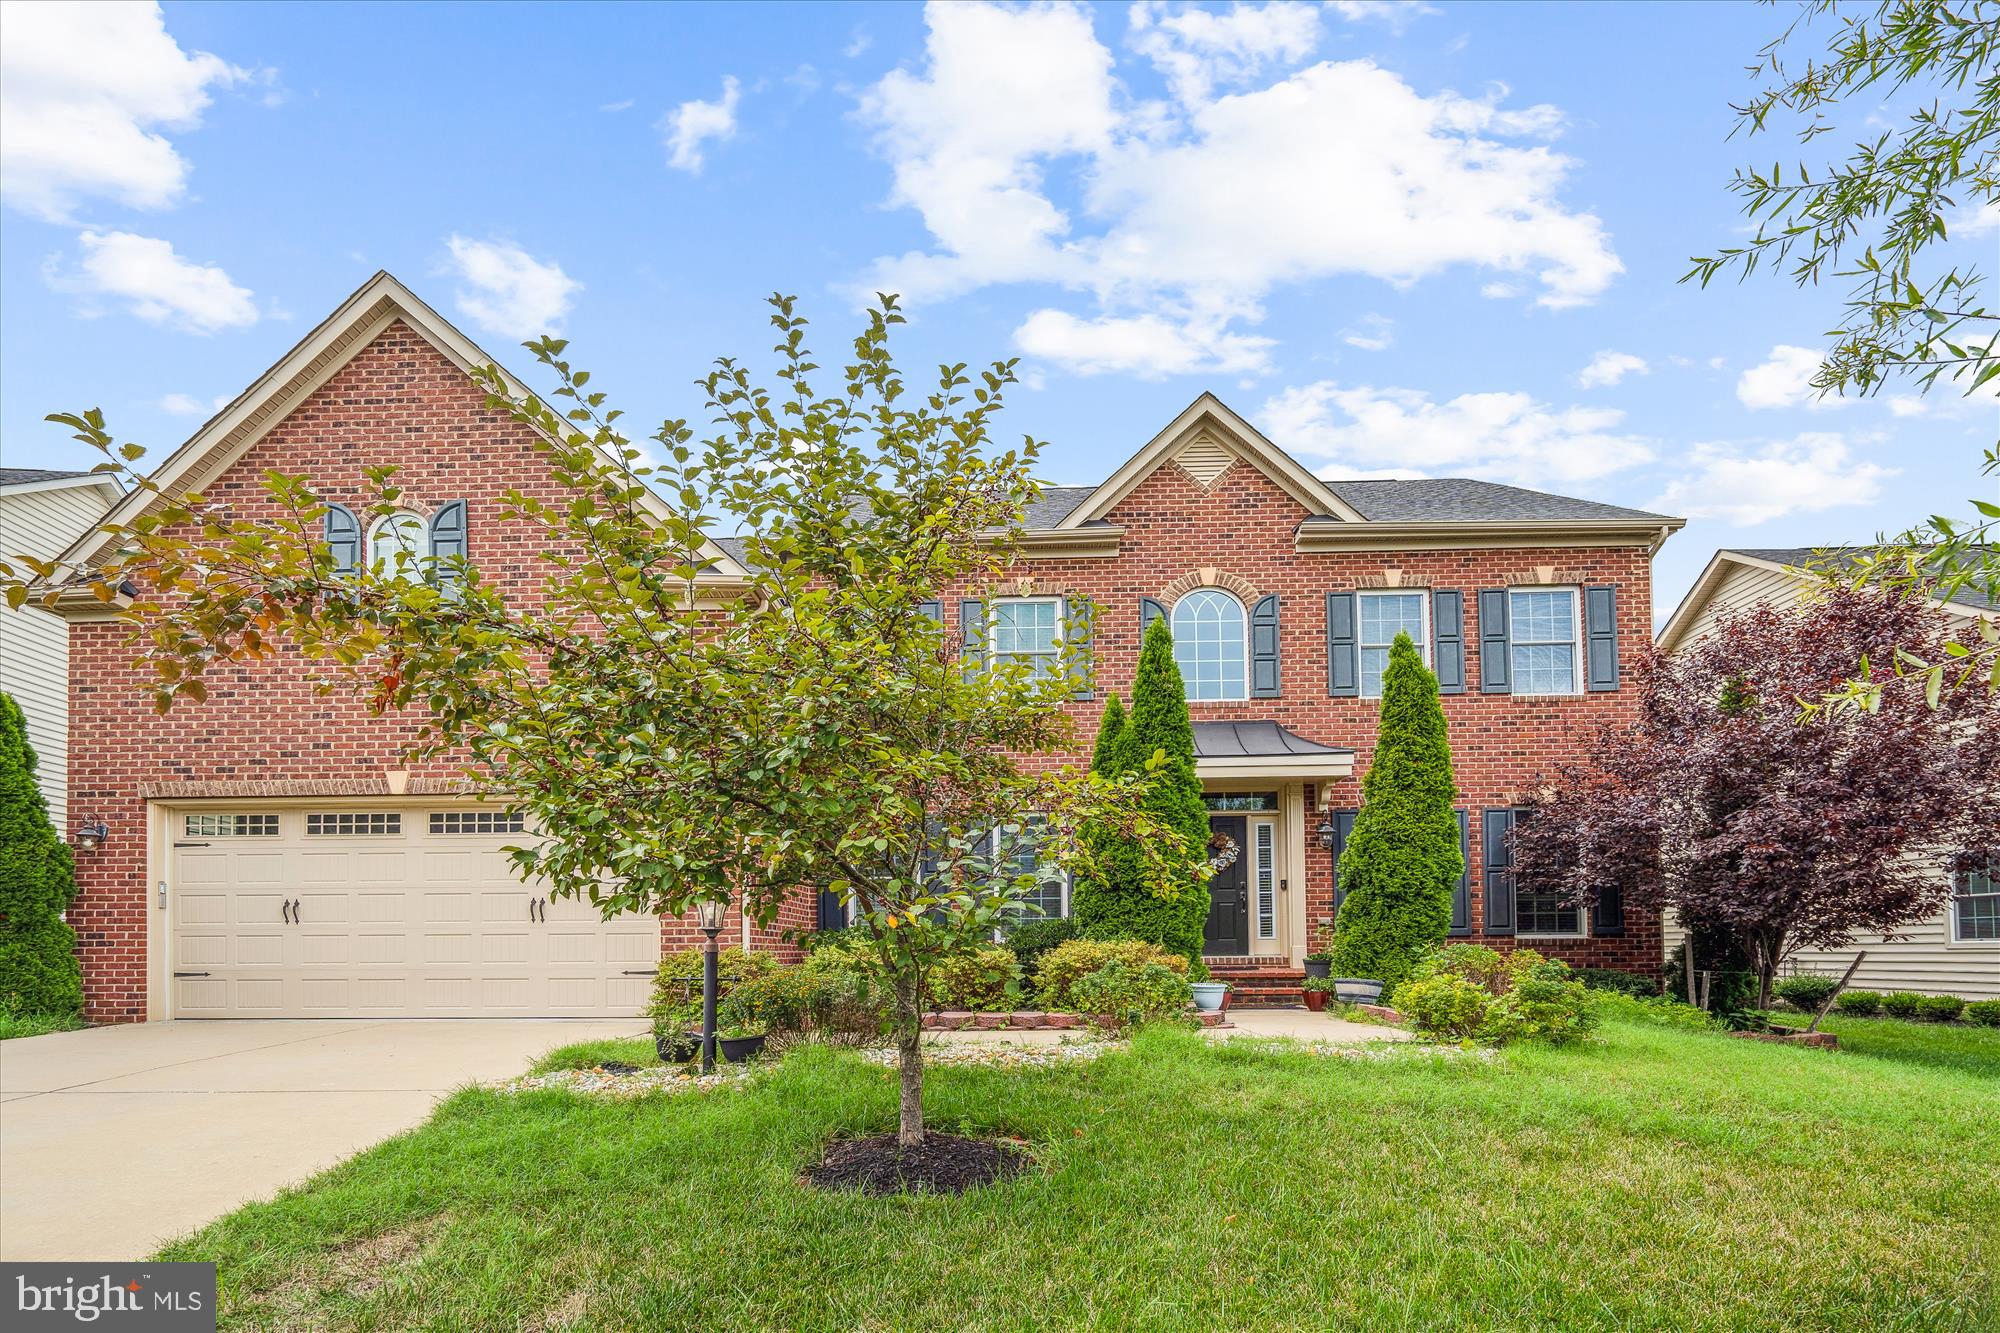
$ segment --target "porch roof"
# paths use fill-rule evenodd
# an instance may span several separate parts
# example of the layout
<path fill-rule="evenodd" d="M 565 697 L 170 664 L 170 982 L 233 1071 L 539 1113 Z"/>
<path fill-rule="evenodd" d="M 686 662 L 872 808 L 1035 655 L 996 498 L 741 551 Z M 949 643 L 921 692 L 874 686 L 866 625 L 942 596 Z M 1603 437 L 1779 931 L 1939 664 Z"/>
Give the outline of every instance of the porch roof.
<path fill-rule="evenodd" d="M 1305 738 L 1273 721 L 1195 722 L 1193 728 L 1198 774 L 1205 778 L 1262 777 L 1341 778 L 1353 773 L 1354 750 L 1332 746 Z"/>

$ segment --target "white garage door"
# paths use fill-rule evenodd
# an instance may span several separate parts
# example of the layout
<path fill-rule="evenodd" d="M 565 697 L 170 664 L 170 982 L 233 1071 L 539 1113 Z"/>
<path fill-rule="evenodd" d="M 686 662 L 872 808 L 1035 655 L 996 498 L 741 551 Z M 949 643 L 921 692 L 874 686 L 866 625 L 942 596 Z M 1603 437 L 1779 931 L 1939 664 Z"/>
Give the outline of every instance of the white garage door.
<path fill-rule="evenodd" d="M 173 811 L 168 818 L 172 840 L 170 968 L 174 1015 L 182 1018 L 632 1016 L 643 1011 L 661 946 L 658 920 L 629 914 L 605 921 L 591 904 L 552 898 L 516 878 L 503 848 L 526 841 L 519 814 L 488 808 L 330 805 L 304 808 L 244 807 Z"/>

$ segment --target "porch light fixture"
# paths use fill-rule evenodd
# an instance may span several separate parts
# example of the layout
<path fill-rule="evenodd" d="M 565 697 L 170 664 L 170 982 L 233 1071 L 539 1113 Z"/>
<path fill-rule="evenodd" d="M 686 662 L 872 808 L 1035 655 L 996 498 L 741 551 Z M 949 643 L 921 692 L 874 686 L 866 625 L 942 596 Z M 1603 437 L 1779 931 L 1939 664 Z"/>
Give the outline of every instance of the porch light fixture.
<path fill-rule="evenodd" d="M 715 1068 L 718 973 L 717 937 L 724 924 L 728 903 L 726 895 L 700 900 L 696 906 L 697 923 L 707 939 L 703 957 L 703 1003 L 701 1065 L 703 1074 L 711 1074 Z"/>
<path fill-rule="evenodd" d="M 74 843 L 78 849 L 88 852 L 94 852 L 100 848 L 108 838 L 108 826 L 101 820 L 85 821 L 77 828 L 74 838 Z"/>
<path fill-rule="evenodd" d="M 1336 845 L 1338 838 L 1338 830 L 1331 817 L 1325 817 L 1317 827 L 1315 831 L 1318 844 L 1325 849 L 1332 850 Z"/>

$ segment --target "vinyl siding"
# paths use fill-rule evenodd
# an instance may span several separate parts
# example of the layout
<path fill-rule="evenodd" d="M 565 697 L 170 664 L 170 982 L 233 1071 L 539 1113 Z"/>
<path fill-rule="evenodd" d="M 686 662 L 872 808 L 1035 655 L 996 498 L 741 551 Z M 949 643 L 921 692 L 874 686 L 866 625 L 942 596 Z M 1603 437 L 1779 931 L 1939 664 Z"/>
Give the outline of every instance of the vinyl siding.
<path fill-rule="evenodd" d="M 1954 942 L 1951 937 L 1951 908 L 1943 912 L 1900 933 L 1904 937 L 1892 942 L 1880 936 L 1859 936 L 1842 950 L 1799 950 L 1788 960 L 1783 972 L 1807 972 L 1839 977 L 1859 950 L 1869 953 L 1850 985 L 1852 989 L 1950 994 L 1970 999 L 2000 998 L 2000 942 Z M 1684 935 L 1675 914 L 1669 912 L 1663 925 L 1668 958 L 1680 951 Z"/>
<path fill-rule="evenodd" d="M 1731 563 L 1727 572 L 1687 633 L 1684 644 L 1691 645 L 1705 637 L 1721 617 L 1761 604 L 1792 606 L 1798 603 L 1805 586 L 1801 576 L 1784 572 Z"/>
<path fill-rule="evenodd" d="M 59 829 L 67 829 L 68 707 L 68 626 L 62 619 L 33 606 L 13 610 L 0 603 L 0 690 L 12 696 L 25 714 L 29 742 L 38 756 L 38 779 L 50 807 L 50 816 Z M 100 487 L 78 486 L 0 494 L 0 558 L 24 554 L 46 559 L 61 553 L 83 532 L 101 519 L 106 507 L 104 491 Z"/>

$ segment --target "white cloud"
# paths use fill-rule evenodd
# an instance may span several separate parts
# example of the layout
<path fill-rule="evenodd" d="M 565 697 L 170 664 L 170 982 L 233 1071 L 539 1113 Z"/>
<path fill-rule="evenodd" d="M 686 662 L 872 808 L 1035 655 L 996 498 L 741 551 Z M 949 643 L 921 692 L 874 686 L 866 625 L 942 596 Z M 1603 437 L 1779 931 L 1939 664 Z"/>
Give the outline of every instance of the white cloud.
<path fill-rule="evenodd" d="M 1670 483 L 1648 508 L 1693 518 L 1717 519 L 1738 526 L 1752 526 L 1796 512 L 1817 512 L 1836 507 L 1871 503 L 1879 496 L 1882 482 L 1897 470 L 1853 458 L 1843 435 L 1820 431 L 1752 447 L 1726 443 L 1698 443 L 1689 454 L 1695 471 Z"/>
<path fill-rule="evenodd" d="M 1153 317 L 1182 324 L 1199 340 L 1203 329 L 1232 333 L 1263 318 L 1262 299 L 1277 286 L 1355 273 L 1401 286 L 1461 265 L 1537 285 L 1543 306 L 1588 304 L 1623 270 L 1599 219 L 1560 201 L 1572 163 L 1542 142 L 1563 120 L 1555 107 L 1504 108 L 1504 88 L 1471 98 L 1445 90 L 1426 97 L 1397 75 L 1362 59 L 1278 72 L 1310 51 L 1301 10 L 1137 11 L 1135 44 L 1165 67 L 1175 101 L 1135 101 L 1120 82 L 1113 53 L 1096 38 L 1090 12 L 1065 4 L 1019 8 L 962 2 L 931 5 L 923 67 L 894 70 L 862 95 L 861 113 L 894 173 L 890 204 L 916 210 L 933 239 L 930 248 L 879 260 L 854 292 L 898 291 L 915 305 L 999 283 L 1053 284 L 1091 296 L 1102 319 Z"/>
<path fill-rule="evenodd" d="M 207 417 L 218 411 L 233 399 L 227 394 L 219 395 L 206 402 L 186 393 L 172 392 L 163 396 L 157 403 L 158 409 L 171 415 Z"/>
<path fill-rule="evenodd" d="M 871 48 L 873 44 L 873 36 L 864 30 L 857 30 L 849 41 L 842 49 L 842 53 L 845 58 L 852 59 L 857 58 Z"/>
<path fill-rule="evenodd" d="M 737 77 L 730 75 L 723 78 L 721 98 L 716 101 L 691 100 L 683 103 L 664 118 L 660 124 L 669 152 L 669 167 L 698 175 L 704 163 L 703 144 L 709 140 L 726 141 L 734 137 L 736 130 L 736 112 L 740 99 L 740 86 Z"/>
<path fill-rule="evenodd" d="M 157 4 L 107 3 L 81 4 L 17 3 L 7 5 L 5 40 L 0 43 L 0 194 L 15 208 L 52 221 L 67 222 L 82 201 L 102 198 L 130 208 L 157 209 L 173 205 L 185 193 L 188 165 L 162 130 L 193 130 L 211 101 L 211 90 L 255 77 L 210 53 L 187 53 L 168 32 Z"/>
<path fill-rule="evenodd" d="M 1065 311 L 1044 308 L 1031 314 L 1015 333 L 1015 344 L 1024 354 L 1058 363 L 1079 374 L 1129 373 L 1146 380 L 1200 372 L 1245 373 L 1265 370 L 1270 339 L 1248 335 L 1223 333 L 1220 329 L 1195 322 L 1177 322 L 1154 315 L 1081 319 Z"/>
<path fill-rule="evenodd" d="M 1817 349 L 1781 344 L 1773 347 L 1770 356 L 1762 363 L 1743 371 L 1738 380 L 1736 394 L 1742 405 L 1753 410 L 1800 406 L 1813 407 L 1837 405 L 1842 401 L 1835 397 L 1821 398 L 1811 387 L 1811 380 L 1822 364 L 1825 355 Z"/>
<path fill-rule="evenodd" d="M 569 277 L 555 261 L 539 261 L 513 242 L 475 240 L 455 233 L 446 242 L 451 258 L 451 270 L 461 283 L 456 295 L 457 310 L 491 331 L 525 340 L 557 329 L 582 285 Z"/>
<path fill-rule="evenodd" d="M 1381 20 L 1399 32 L 1417 17 L 1435 14 L 1436 10 L 1418 0 L 1328 0 L 1327 8 L 1347 21 Z"/>
<path fill-rule="evenodd" d="M 1599 352 L 1577 375 L 1577 383 L 1583 388 L 1614 386 L 1629 374 L 1649 375 L 1650 368 L 1644 359 L 1632 354 L 1607 349 Z"/>
<path fill-rule="evenodd" d="M 1265 403 L 1259 418 L 1273 441 L 1306 459 L 1325 460 L 1324 475 L 1354 476 L 1387 469 L 1391 475 L 1453 474 L 1526 485 L 1592 480 L 1648 461 L 1654 456 L 1648 441 L 1620 430 L 1625 414 L 1612 408 L 1554 407 L 1521 392 L 1469 393 L 1438 403 L 1421 391 L 1400 388 L 1344 387 L 1329 380 L 1286 390 Z"/>
<path fill-rule="evenodd" d="M 1362 317 L 1356 324 L 1342 331 L 1343 342 L 1362 350 L 1375 351 L 1386 350 L 1394 344 L 1394 321 L 1380 314 L 1370 313 Z"/>
<path fill-rule="evenodd" d="M 2000 202 L 1988 201 L 1975 208 L 1969 206 L 1961 209 L 1947 224 L 1949 234 L 1958 239 L 1972 239 L 2000 231 Z"/>
<path fill-rule="evenodd" d="M 610 102 L 600 105 L 599 110 L 606 113 L 618 113 L 631 109 L 635 104 L 635 100 L 627 98 Z"/>
<path fill-rule="evenodd" d="M 84 231 L 78 237 L 80 254 L 75 270 L 65 270 L 53 261 L 44 268 L 46 278 L 54 289 L 83 296 L 89 302 L 108 297 L 123 303 L 142 320 L 204 335 L 254 324 L 260 317 L 250 291 L 235 284 L 221 267 L 193 262 L 178 255 L 170 242 L 119 231 L 106 232 Z M 79 312 L 87 316 L 98 312 L 88 303 Z"/>

